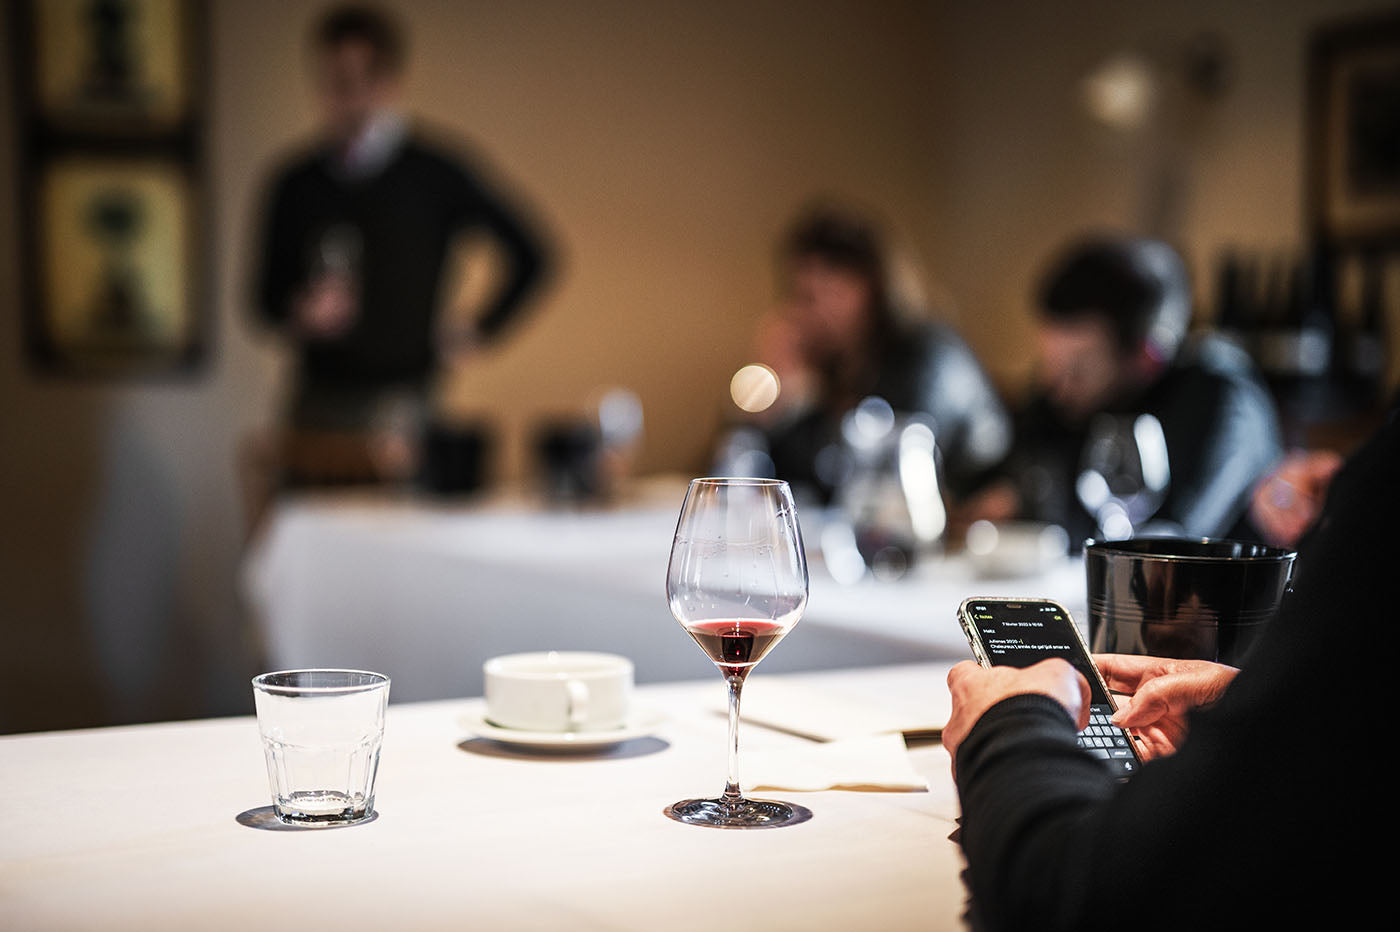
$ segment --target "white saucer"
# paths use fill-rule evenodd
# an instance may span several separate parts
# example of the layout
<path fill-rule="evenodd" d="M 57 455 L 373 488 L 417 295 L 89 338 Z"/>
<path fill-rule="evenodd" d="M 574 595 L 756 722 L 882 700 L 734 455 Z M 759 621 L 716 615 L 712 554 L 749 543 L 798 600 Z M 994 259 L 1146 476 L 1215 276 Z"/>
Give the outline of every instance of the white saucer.
<path fill-rule="evenodd" d="M 622 727 L 608 730 L 565 732 L 545 732 L 505 728 L 488 721 L 483 710 L 465 714 L 459 721 L 478 737 L 524 747 L 559 750 L 604 748 L 637 738 L 649 736 L 666 717 L 657 710 L 643 707 L 634 709 Z"/>

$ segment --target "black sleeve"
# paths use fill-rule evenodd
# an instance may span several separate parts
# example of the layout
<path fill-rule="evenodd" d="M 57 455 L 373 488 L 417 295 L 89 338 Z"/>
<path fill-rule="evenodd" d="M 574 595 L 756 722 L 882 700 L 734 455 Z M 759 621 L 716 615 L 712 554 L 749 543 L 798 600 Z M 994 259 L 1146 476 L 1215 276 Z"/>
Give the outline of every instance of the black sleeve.
<path fill-rule="evenodd" d="M 957 750 L 957 780 L 962 803 L 962 843 L 967 860 L 972 912 L 989 929 L 1075 929 L 1081 927 L 1086 913 L 1085 897 L 1092 890 L 1091 858 L 1085 855 L 1094 838 L 1095 807 L 1111 794 L 1111 778 L 1104 767 L 1075 746 L 1075 727 L 1062 705 L 1046 696 L 1025 695 L 1008 698 L 987 711 Z"/>
<path fill-rule="evenodd" d="M 956 499 L 965 497 L 984 483 L 985 478 L 1006 455 L 1011 446 L 1012 432 L 1010 417 L 999 395 L 969 347 L 959 337 L 947 335 L 929 347 L 916 384 L 915 410 L 927 412 L 934 416 L 939 448 L 942 455 L 945 481 Z"/>
<path fill-rule="evenodd" d="M 266 323 L 282 326 L 290 317 L 293 298 L 305 275 L 303 248 L 296 220 L 289 177 L 284 175 L 272 183 L 264 206 L 260 246 L 260 261 L 256 289 L 256 305 L 259 317 Z"/>
<path fill-rule="evenodd" d="M 1038 697 L 1013 697 L 988 710 L 958 750 L 957 779 L 963 810 L 962 836 L 974 917 L 987 929 L 1291 928 L 1324 914 L 1329 928 L 1349 928 L 1348 918 L 1373 909 L 1390 887 L 1378 878 L 1387 861 L 1364 853 L 1396 829 L 1392 801 L 1350 763 L 1349 747 L 1365 747 L 1386 731 L 1391 676 L 1387 664 L 1358 664 L 1350 659 L 1368 637 L 1383 638 L 1396 609 L 1389 587 L 1397 549 L 1390 537 L 1400 522 L 1400 498 L 1393 475 L 1400 458 L 1400 429 L 1392 422 L 1337 475 L 1322 520 L 1299 557 L 1291 593 L 1220 704 L 1191 718 L 1190 736 L 1175 756 L 1147 763 L 1127 785 L 1111 785 L 1093 761 L 1072 748 L 1072 722 L 1054 702 Z"/>
<path fill-rule="evenodd" d="M 549 251 L 537 222 L 527 219 L 523 209 L 507 202 L 499 192 L 480 180 L 474 170 L 454 168 L 449 206 L 452 224 L 463 232 L 483 232 L 490 236 L 502 250 L 505 266 L 502 280 L 495 293 L 489 297 L 476 325 L 483 338 L 490 340 L 496 337 L 526 304 L 528 299 L 547 279 L 551 265 Z"/>
<path fill-rule="evenodd" d="M 1201 380 L 1173 402 L 1173 412 L 1166 425 L 1171 475 L 1168 496 L 1154 518 L 1175 523 L 1189 536 L 1220 536 L 1242 516 L 1254 485 L 1282 455 L 1280 435 L 1272 404 L 1261 385 L 1215 377 Z"/>

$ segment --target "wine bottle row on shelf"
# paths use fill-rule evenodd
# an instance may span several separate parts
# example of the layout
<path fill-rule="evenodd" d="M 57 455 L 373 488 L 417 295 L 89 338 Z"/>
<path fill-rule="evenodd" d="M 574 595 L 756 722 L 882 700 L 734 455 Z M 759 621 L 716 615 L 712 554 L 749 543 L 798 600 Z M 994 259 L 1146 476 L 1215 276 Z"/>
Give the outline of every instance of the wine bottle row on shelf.
<path fill-rule="evenodd" d="M 1305 417 L 1322 417 L 1347 411 L 1370 410 L 1382 401 L 1391 344 L 1388 324 L 1400 294 L 1400 257 L 1386 254 L 1339 255 L 1318 249 L 1303 255 L 1230 251 L 1219 261 L 1214 327 L 1248 349 L 1282 405 Z"/>

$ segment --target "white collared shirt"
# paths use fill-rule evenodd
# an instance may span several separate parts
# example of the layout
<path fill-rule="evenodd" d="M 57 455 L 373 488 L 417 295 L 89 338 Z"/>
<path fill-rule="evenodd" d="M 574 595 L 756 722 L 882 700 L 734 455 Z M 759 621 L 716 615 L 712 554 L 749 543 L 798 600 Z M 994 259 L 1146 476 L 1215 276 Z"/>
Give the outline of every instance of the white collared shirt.
<path fill-rule="evenodd" d="M 338 162 L 337 168 L 342 175 L 351 180 L 364 180 L 378 174 L 389 164 L 400 149 L 408 135 L 408 124 L 402 115 L 393 111 L 383 111 L 372 116 L 358 135 L 349 145 Z"/>

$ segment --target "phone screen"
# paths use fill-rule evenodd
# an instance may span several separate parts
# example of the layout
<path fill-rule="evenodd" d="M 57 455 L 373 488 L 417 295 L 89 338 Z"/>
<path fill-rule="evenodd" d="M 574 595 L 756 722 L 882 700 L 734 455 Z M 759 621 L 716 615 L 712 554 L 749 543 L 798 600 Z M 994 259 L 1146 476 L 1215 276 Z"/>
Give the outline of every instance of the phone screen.
<path fill-rule="evenodd" d="M 1008 602 L 988 601 L 969 603 L 967 611 L 979 634 L 982 645 L 991 664 L 1026 667 L 1051 657 L 1063 658 L 1072 664 L 1088 680 L 1094 705 L 1111 705 L 1110 700 L 1099 685 L 1099 679 L 1072 626 L 1073 622 L 1061 606 L 1049 602 L 1037 601 Z"/>

